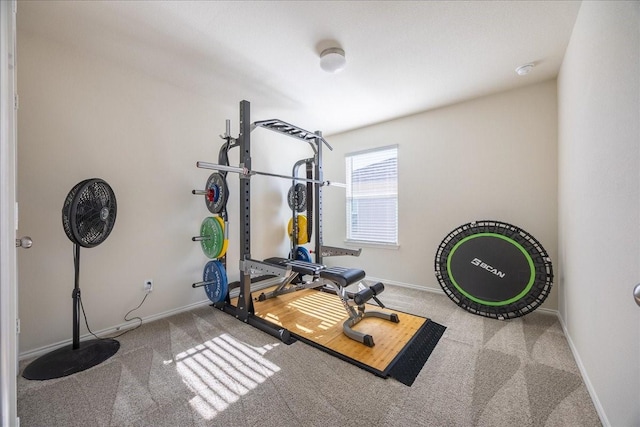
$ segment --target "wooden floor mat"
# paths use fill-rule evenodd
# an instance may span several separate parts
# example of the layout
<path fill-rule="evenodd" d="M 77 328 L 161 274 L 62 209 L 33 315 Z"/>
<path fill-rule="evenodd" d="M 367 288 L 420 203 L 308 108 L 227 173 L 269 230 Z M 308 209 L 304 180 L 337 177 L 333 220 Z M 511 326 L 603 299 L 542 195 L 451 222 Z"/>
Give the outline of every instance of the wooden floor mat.
<path fill-rule="evenodd" d="M 282 295 L 262 301 L 254 301 L 255 315 L 265 320 L 283 327 L 296 337 L 311 344 L 338 355 L 380 375 L 385 375 L 389 367 L 421 328 L 428 320 L 422 317 L 386 309 L 382 309 L 374 305 L 366 304 L 366 311 L 382 311 L 396 313 L 400 320 L 399 324 L 378 318 L 365 318 L 351 329 L 372 335 L 375 343 L 374 347 L 370 347 L 349 338 L 343 332 L 343 322 L 349 318 L 339 297 L 332 293 L 309 289 Z"/>

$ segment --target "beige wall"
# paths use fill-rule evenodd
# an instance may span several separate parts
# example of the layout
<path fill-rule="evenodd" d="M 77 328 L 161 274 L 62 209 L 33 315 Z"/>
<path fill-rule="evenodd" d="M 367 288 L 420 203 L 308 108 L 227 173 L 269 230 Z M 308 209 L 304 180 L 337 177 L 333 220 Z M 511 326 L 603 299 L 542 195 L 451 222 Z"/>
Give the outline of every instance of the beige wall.
<path fill-rule="evenodd" d="M 189 284 L 199 280 L 206 258 L 189 237 L 197 233 L 200 222 L 208 213 L 201 198 L 190 195 L 190 189 L 202 187 L 210 171 L 195 169 L 196 160 L 216 161 L 226 117 L 232 119 L 232 134 L 237 135 L 237 104 L 229 107 L 95 57 L 28 34 L 19 33 L 19 171 L 20 233 L 33 236 L 34 248 L 19 253 L 21 338 L 19 350 L 23 353 L 70 339 L 73 278 L 72 244 L 63 232 L 60 218 L 63 199 L 74 184 L 88 177 L 103 177 L 115 190 L 119 208 L 115 230 L 101 246 L 81 251 L 81 285 L 83 300 L 93 331 L 101 331 L 123 323 L 123 315 L 143 299 L 142 282 L 153 277 L 155 290 L 136 314 L 146 318 L 205 301 L 204 290 L 192 290 Z M 344 153 L 385 144 L 399 144 L 400 178 L 400 248 L 394 249 L 365 248 L 362 257 L 327 259 L 328 263 L 359 266 L 371 276 L 408 286 L 439 289 L 433 274 L 433 258 L 437 245 L 448 232 L 462 223 L 478 219 L 497 219 L 517 224 L 538 238 L 556 261 L 555 168 L 556 103 L 554 81 L 503 93 L 328 138 L 335 151 L 325 150 L 325 179 L 344 181 Z M 252 255 L 256 260 L 271 256 L 285 256 L 289 248 L 284 229 L 289 214 L 285 199 L 289 181 L 252 178 Z M 307 146 L 260 129 L 252 133 L 254 169 L 289 174 L 295 160 L 311 155 Z M 325 189 L 325 244 L 344 247 L 344 189 Z M 238 227 L 237 179 L 230 179 L 231 240 L 228 259 L 230 281 L 237 279 Z M 555 289 L 544 306 L 556 309 Z M 237 153 L 232 151 L 231 164 L 237 164 Z"/>
<path fill-rule="evenodd" d="M 18 198 L 20 206 L 19 235 L 30 235 L 34 241 L 34 248 L 19 253 L 19 315 L 21 320 L 20 353 L 72 339 L 72 290 L 74 285 L 72 246 L 61 226 L 61 208 L 67 193 L 78 181 L 97 176 L 107 181 L 115 191 L 118 204 L 117 220 L 113 232 L 105 242 L 94 248 L 81 250 L 81 279 L 82 298 L 92 331 L 101 331 L 123 323 L 125 313 L 139 304 L 143 296 L 143 280 L 154 279 L 154 290 L 141 309 L 131 314 L 147 318 L 207 300 L 204 289 L 191 289 L 191 283 L 201 280 L 203 267 L 208 260 L 190 237 L 198 234 L 200 222 L 209 214 L 202 197 L 190 195 L 192 189 L 203 188 L 210 171 L 195 168 L 196 160 L 216 162 L 226 119 L 232 119 L 232 135 L 238 135 L 238 104 L 222 106 L 216 99 L 207 99 L 101 59 L 26 33 L 18 33 L 18 88 L 20 96 L 18 123 Z M 281 208 L 289 183 L 285 180 L 260 179 L 252 178 L 252 248 L 256 258 L 286 254 L 288 249 L 284 228 L 290 212 Z M 308 146 L 258 128 L 252 135 L 254 168 L 289 174 L 294 161 L 311 153 Z M 230 175 L 231 240 L 228 260 L 230 281 L 238 279 L 238 176 Z M 236 148 L 232 153 L 232 165 L 239 162 Z"/>
<path fill-rule="evenodd" d="M 21 338 L 20 351 L 24 353 L 71 338 L 72 245 L 63 232 L 60 217 L 63 199 L 74 184 L 88 177 L 102 177 L 114 187 L 119 205 L 117 224 L 109 239 L 96 248 L 81 250 L 81 292 L 92 330 L 100 331 L 123 323 L 123 315 L 143 299 L 142 284 L 145 278 L 154 278 L 155 290 L 136 314 L 146 318 L 205 301 L 204 290 L 192 290 L 189 284 L 199 280 L 206 258 L 189 237 L 197 233 L 200 222 L 208 213 L 201 198 L 190 195 L 190 189 L 202 187 L 210 171 L 195 169 L 196 160 L 216 161 L 226 117 L 233 119 L 232 134 L 237 135 L 238 107 L 207 99 L 95 57 L 29 34 L 19 33 L 19 84 L 21 103 L 19 119 L 19 169 L 20 233 L 32 235 L 35 247 L 19 254 Z M 428 289 L 440 289 L 433 272 L 434 252 L 444 236 L 458 226 L 472 220 L 495 219 L 513 223 L 532 233 L 548 250 L 556 267 L 556 85 L 553 81 L 494 95 L 339 135 L 327 136 L 335 151 L 325 150 L 325 179 L 344 181 L 344 153 L 389 144 L 399 144 L 400 186 L 400 247 L 396 249 L 365 247 L 361 258 L 326 258 L 327 263 L 364 268 L 369 276 L 393 283 Z M 252 178 L 252 257 L 286 256 L 288 245 L 284 229 L 289 214 L 285 199 L 288 180 Z M 307 146 L 260 129 L 252 133 L 254 169 L 289 174 L 295 160 L 311 155 Z M 344 246 L 345 227 L 344 190 L 338 187 L 324 190 L 324 240 L 327 245 Z M 230 179 L 231 239 L 229 265 L 230 280 L 237 280 L 238 226 L 237 179 Z M 544 307 L 556 310 L 557 302 L 555 286 Z M 234 151 L 230 163 L 239 161 Z"/>
<path fill-rule="evenodd" d="M 396 250 L 365 246 L 361 258 L 326 258 L 329 264 L 363 267 L 372 278 L 419 288 L 439 290 L 433 271 L 433 257 L 442 238 L 459 224 L 478 219 L 495 219 L 513 223 L 532 233 L 550 253 L 556 273 L 554 288 L 544 307 L 559 310 L 571 344 L 605 425 L 637 425 L 640 419 L 637 399 L 640 394 L 638 308 L 632 303 L 630 290 L 639 279 L 640 160 L 639 7 L 637 2 L 583 2 L 557 84 L 553 81 L 470 101 L 326 138 L 336 149 L 325 153 L 325 179 L 344 181 L 344 153 L 391 144 L 399 144 L 400 186 L 400 246 Z M 21 321 L 20 352 L 24 354 L 71 339 L 72 245 L 63 232 L 60 218 L 63 199 L 74 184 L 88 177 L 101 177 L 111 184 L 118 198 L 118 218 L 112 235 L 99 247 L 81 250 L 81 290 L 92 330 L 106 330 L 122 323 L 124 314 L 141 301 L 143 279 L 154 278 L 156 289 L 136 314 L 146 318 L 206 301 L 203 290 L 191 290 L 190 283 L 199 280 L 206 258 L 190 239 L 208 213 L 201 198 L 190 195 L 191 188 L 201 188 L 210 172 L 194 168 L 197 160 L 216 161 L 225 119 L 233 119 L 232 134 L 237 134 L 238 106 L 203 97 L 42 38 L 19 32 L 18 198 L 20 205 L 19 235 L 33 236 L 34 248 L 19 252 L 19 314 Z M 284 201 L 288 181 L 252 179 L 252 218 L 253 258 L 286 254 L 288 245 L 284 229 L 289 213 Z M 288 174 L 295 159 L 309 156 L 308 150 L 259 130 L 254 134 L 254 168 Z M 325 244 L 344 247 L 345 225 L 344 191 L 338 187 L 325 189 Z M 237 180 L 230 179 L 231 243 L 229 261 L 230 280 L 236 279 L 238 258 Z"/>
<path fill-rule="evenodd" d="M 362 267 L 368 275 L 390 283 L 398 283 L 414 287 L 439 290 L 439 285 L 434 275 L 434 260 L 436 249 L 444 237 L 459 225 L 476 220 L 494 219 L 517 225 L 535 236 L 549 253 L 557 269 L 557 109 L 555 80 L 485 97 L 338 135 L 327 137 L 336 150 L 325 155 L 325 174 L 327 179 L 344 180 L 344 154 L 355 151 L 398 143 L 399 185 L 399 248 L 364 247 L 360 258 L 326 258 L 327 263 Z M 326 189 L 324 244 L 345 247 L 345 193 L 339 189 Z M 557 309 L 557 291 L 555 286 L 543 307 Z"/>
<path fill-rule="evenodd" d="M 560 279 L 560 293 L 559 309 L 577 360 L 605 425 L 620 426 L 640 426 L 640 309 L 633 303 L 632 287 L 640 281 L 640 76 L 640 2 L 583 2 L 574 29 L 558 79 L 559 125 L 559 252 L 564 274 Z"/>

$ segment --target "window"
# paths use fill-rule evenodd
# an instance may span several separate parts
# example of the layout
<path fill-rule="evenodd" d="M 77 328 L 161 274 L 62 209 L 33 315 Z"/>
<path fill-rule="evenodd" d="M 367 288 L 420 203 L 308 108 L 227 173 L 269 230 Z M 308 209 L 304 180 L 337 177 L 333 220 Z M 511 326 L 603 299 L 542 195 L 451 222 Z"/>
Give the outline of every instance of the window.
<path fill-rule="evenodd" d="M 390 146 L 377 149 L 348 154 L 344 157 L 346 162 L 347 200 L 346 206 L 347 222 L 347 240 L 354 241 L 396 245 L 398 241 L 397 186 L 397 146 Z"/>

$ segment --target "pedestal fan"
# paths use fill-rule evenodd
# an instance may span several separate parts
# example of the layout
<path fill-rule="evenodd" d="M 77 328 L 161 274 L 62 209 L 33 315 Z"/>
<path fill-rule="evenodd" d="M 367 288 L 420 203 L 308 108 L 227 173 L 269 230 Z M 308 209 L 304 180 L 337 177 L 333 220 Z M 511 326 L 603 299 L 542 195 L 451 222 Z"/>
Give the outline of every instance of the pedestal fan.
<path fill-rule="evenodd" d="M 74 256 L 75 280 L 73 294 L 73 343 L 44 355 L 34 361 L 25 368 L 23 377 L 32 380 L 44 380 L 63 377 L 96 366 L 114 355 L 120 347 L 119 342 L 113 339 L 96 339 L 79 342 L 81 301 L 79 281 L 80 247 L 91 248 L 100 244 L 111 234 L 116 218 L 117 206 L 114 192 L 106 182 L 98 178 L 91 178 L 83 181 L 75 185 L 66 197 L 62 210 L 62 221 L 64 230 L 68 238 L 73 242 Z"/>

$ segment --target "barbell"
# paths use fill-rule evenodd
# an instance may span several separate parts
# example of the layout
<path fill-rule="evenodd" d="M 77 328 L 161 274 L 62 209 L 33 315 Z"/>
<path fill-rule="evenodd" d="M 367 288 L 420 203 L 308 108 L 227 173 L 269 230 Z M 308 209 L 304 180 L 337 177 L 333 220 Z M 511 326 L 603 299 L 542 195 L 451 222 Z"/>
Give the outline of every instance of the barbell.
<path fill-rule="evenodd" d="M 199 168 L 222 171 L 236 173 L 248 178 L 253 175 L 260 175 L 286 179 L 296 181 L 309 182 L 323 186 L 329 186 L 346 187 L 346 184 L 329 181 L 324 181 L 308 178 L 277 174 L 274 173 L 257 171 L 242 167 L 238 167 L 216 164 L 207 162 L 199 161 L 195 164 Z"/>

